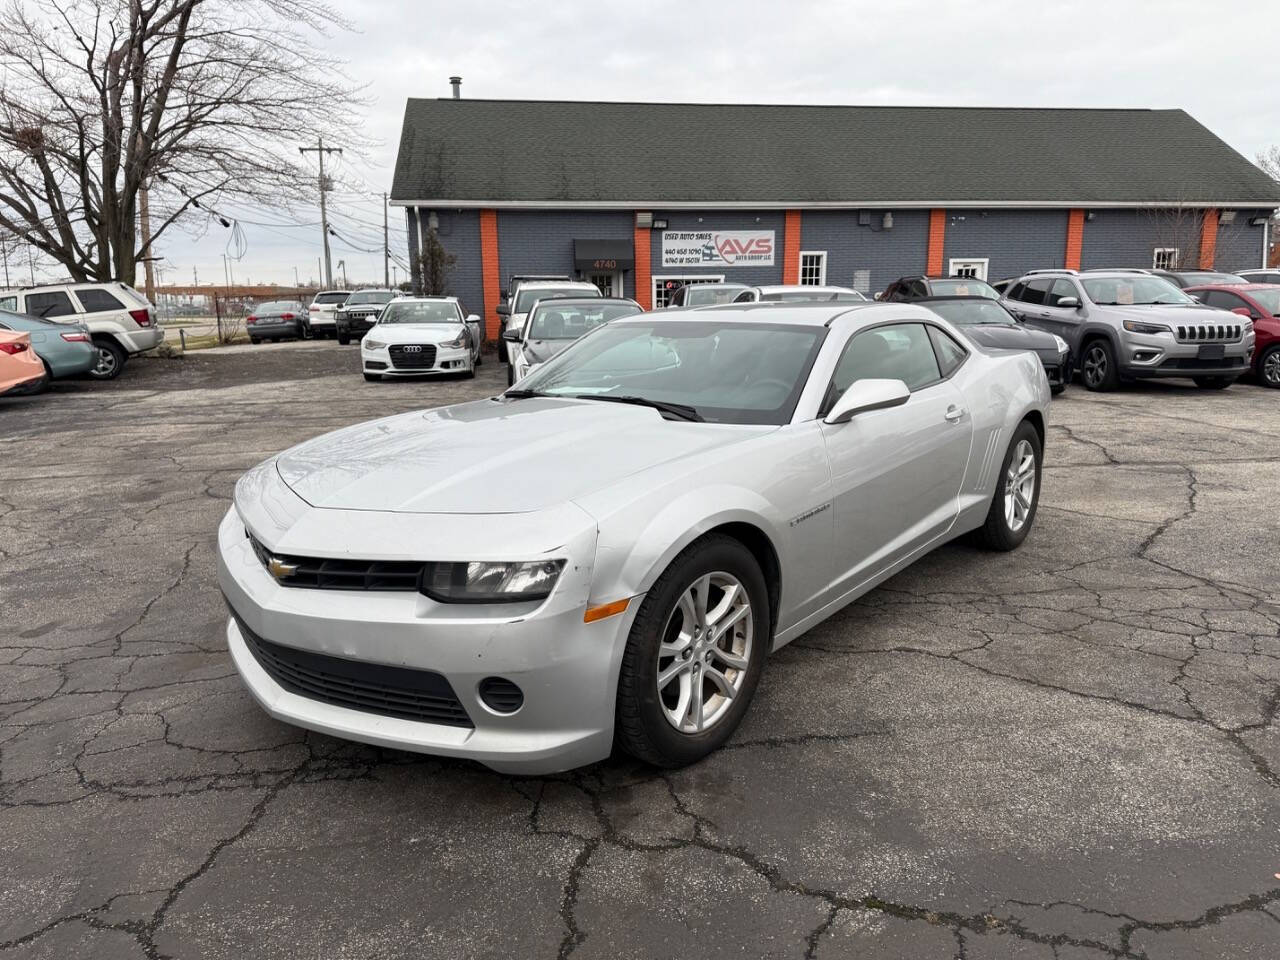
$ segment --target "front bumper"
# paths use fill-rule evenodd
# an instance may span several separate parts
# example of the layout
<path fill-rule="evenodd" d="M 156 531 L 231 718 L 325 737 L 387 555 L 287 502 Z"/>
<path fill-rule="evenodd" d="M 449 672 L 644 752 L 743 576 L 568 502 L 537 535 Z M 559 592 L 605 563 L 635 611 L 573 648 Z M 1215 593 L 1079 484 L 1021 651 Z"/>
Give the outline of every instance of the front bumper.
<path fill-rule="evenodd" d="M 1121 355 L 1119 359 L 1122 374 L 1128 378 L 1143 379 L 1148 378 L 1240 376 L 1249 371 L 1254 343 L 1254 335 L 1251 331 L 1239 340 L 1226 342 L 1184 343 L 1176 341 L 1171 334 L 1143 334 L 1127 333 L 1120 347 Z"/>
<path fill-rule="evenodd" d="M 301 321 L 293 321 L 265 322 L 261 321 L 251 324 L 246 324 L 245 328 L 247 335 L 261 339 L 284 337 L 296 337 L 301 335 L 302 327 Z"/>
<path fill-rule="evenodd" d="M 293 693 L 276 682 L 251 651 L 234 617 L 227 625 L 227 643 L 236 667 L 255 699 L 273 717 L 311 730 L 385 747 L 476 760 L 500 772 L 535 775 L 571 769 L 607 757 L 612 745 L 617 672 L 638 597 L 623 615 L 585 625 L 582 614 L 588 601 L 595 546 L 594 523 L 556 551 L 569 560 L 553 593 L 545 601 L 514 605 L 439 604 L 416 592 L 373 592 L 285 587 L 269 574 L 253 551 L 235 508 L 225 516 L 218 533 L 218 580 L 228 603 L 250 631 L 274 644 L 350 660 L 442 674 L 473 724 L 467 727 L 387 716 Z M 466 543 L 464 537 L 440 537 L 445 530 L 477 523 L 477 518 L 401 514 L 346 516 L 347 511 L 315 510 L 320 526 L 397 526 L 404 542 Z M 479 694 L 480 681 L 496 675 L 516 683 L 524 693 L 524 703 L 517 712 L 502 716 L 485 705 Z M 476 549 L 453 550 L 464 560 Z"/>
<path fill-rule="evenodd" d="M 398 366 L 387 347 L 371 351 L 362 344 L 361 355 L 363 368 L 366 373 L 388 376 L 415 376 L 435 374 L 451 374 L 464 372 L 472 366 L 473 356 L 468 347 L 448 348 L 436 346 L 434 362 L 429 366 Z"/>
<path fill-rule="evenodd" d="M 1036 351 L 1041 362 L 1050 386 L 1055 387 L 1063 386 L 1069 383 L 1072 377 L 1072 359 L 1070 355 L 1047 351 Z"/>
<path fill-rule="evenodd" d="M 351 316 L 344 314 L 337 314 L 335 322 L 335 328 L 338 333 L 353 336 L 362 335 L 372 328 L 376 324 L 377 313 L 367 315 Z"/>

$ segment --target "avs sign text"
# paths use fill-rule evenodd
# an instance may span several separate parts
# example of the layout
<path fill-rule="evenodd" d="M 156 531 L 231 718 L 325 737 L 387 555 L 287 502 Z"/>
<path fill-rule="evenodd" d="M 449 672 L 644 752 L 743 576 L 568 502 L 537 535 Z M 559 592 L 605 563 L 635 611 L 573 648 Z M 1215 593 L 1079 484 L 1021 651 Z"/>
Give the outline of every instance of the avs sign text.
<path fill-rule="evenodd" d="M 669 231 L 662 233 L 662 262 L 664 267 L 687 267 L 702 266 L 715 267 L 772 266 L 774 262 L 775 236 L 774 231 Z"/>

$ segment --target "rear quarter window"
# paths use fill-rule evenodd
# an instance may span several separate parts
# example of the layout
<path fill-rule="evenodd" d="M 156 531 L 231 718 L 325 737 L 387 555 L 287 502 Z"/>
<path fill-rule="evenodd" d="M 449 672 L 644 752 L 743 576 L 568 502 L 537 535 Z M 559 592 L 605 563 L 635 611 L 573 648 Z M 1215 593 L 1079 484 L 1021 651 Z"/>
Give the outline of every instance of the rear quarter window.
<path fill-rule="evenodd" d="M 77 289 L 74 294 L 83 307 L 86 313 L 92 313 L 108 311 L 117 311 L 125 309 L 123 304 L 118 298 L 108 291 L 96 288 Z"/>

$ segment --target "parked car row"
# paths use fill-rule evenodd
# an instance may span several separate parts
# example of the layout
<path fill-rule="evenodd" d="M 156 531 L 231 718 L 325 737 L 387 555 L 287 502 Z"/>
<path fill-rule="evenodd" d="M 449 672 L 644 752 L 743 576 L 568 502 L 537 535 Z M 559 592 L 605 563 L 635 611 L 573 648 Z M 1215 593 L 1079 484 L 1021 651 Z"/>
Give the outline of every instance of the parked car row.
<path fill-rule="evenodd" d="M 0 294 L 0 395 L 41 392 L 51 380 L 83 376 L 106 380 L 119 376 L 129 358 L 157 346 L 165 338 L 157 314 L 145 296 L 124 283 L 86 283 L 68 282 L 4 290 Z"/>

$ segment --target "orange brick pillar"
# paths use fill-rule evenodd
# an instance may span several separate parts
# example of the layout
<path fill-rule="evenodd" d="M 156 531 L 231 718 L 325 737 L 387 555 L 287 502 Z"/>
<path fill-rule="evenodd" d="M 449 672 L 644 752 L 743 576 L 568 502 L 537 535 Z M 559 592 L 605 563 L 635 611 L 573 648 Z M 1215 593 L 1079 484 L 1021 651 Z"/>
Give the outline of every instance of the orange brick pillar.
<path fill-rule="evenodd" d="M 945 223 L 946 213 L 945 209 L 935 208 L 930 211 L 928 231 L 926 274 L 932 276 L 939 276 L 943 274 L 943 252 L 945 236 Z"/>
<path fill-rule="evenodd" d="M 493 209 L 481 209 L 480 214 L 480 237 L 482 282 L 484 305 L 484 320 L 487 340 L 495 340 L 499 337 L 501 328 L 501 319 L 496 311 L 501 299 L 501 288 L 498 245 L 497 211 Z"/>
<path fill-rule="evenodd" d="M 1085 213 L 1084 209 L 1070 209 L 1068 218 L 1064 264 L 1067 269 L 1079 270 L 1081 266 Z"/>
<path fill-rule="evenodd" d="M 1219 219 L 1219 211 L 1215 208 L 1205 209 L 1203 216 L 1199 253 L 1199 268 L 1203 270 L 1210 270 L 1214 268 L 1216 253 L 1216 242 Z"/>
<path fill-rule="evenodd" d="M 782 284 L 795 285 L 799 284 L 799 267 L 801 243 L 801 213 L 798 209 L 785 211 L 784 228 L 782 271 Z"/>
<path fill-rule="evenodd" d="M 651 230 L 647 228 L 635 227 L 633 243 L 635 299 L 645 311 L 653 309 L 651 259 Z"/>

